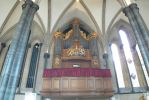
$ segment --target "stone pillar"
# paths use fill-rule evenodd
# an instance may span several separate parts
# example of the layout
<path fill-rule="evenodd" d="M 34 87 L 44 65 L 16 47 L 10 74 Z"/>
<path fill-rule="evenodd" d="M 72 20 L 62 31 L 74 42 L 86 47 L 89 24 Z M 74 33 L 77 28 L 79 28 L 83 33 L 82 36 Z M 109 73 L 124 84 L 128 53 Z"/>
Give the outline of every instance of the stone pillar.
<path fill-rule="evenodd" d="M 97 39 L 97 33 L 95 32 L 93 32 L 90 37 L 90 47 L 92 58 L 93 56 L 92 63 L 92 67 L 99 67 L 98 64 L 99 66 L 98 57 L 98 53 L 97 55 L 98 52 L 97 41 L 96 37 Z"/>
<path fill-rule="evenodd" d="M 139 7 L 138 9 L 137 4 L 133 3 L 134 4 L 129 5 L 129 7 L 134 15 L 134 17 L 141 32 L 141 34 L 142 34 L 144 39 L 147 44 L 148 50 L 149 48 L 149 30 L 147 28 L 146 24 L 145 24 L 143 19 L 142 18 L 142 17 L 139 12 Z"/>
<path fill-rule="evenodd" d="M 54 63 L 54 67 L 57 68 L 61 67 L 61 59 L 62 47 L 62 43 L 61 39 L 62 41 L 61 36 L 62 33 L 61 32 L 57 32 L 53 35 L 55 35 L 55 54 Z"/>
<path fill-rule="evenodd" d="M 139 26 L 138 25 L 134 15 L 132 11 L 129 7 L 125 7 L 123 10 L 123 11 L 128 18 L 134 32 L 134 35 L 136 39 L 141 52 L 144 62 L 145 65 L 147 69 L 148 75 L 149 73 L 149 61 L 148 57 L 149 59 L 149 54 L 147 46 L 145 42 L 141 31 Z"/>
<path fill-rule="evenodd" d="M 1 55 L 3 48 L 7 45 L 4 43 L 0 43 L 0 55 Z"/>
<path fill-rule="evenodd" d="M 25 67 L 25 64 L 27 59 L 28 51 L 31 46 L 29 43 L 26 49 L 25 54 L 25 55 L 22 67 L 23 67 L 21 71 L 20 79 L 19 79 L 17 92 L 18 94 L 21 93 L 21 87 L 23 76 L 24 71 Z"/>
<path fill-rule="evenodd" d="M 3 70 L 3 66 L 7 53 L 9 49 L 9 47 L 6 43 L 5 46 L 5 48 L 4 46 L 0 55 L 0 75 L 2 71 Z"/>
<path fill-rule="evenodd" d="M 44 53 L 44 68 L 47 68 L 48 60 L 50 56 L 50 54 L 48 53 Z"/>
<path fill-rule="evenodd" d="M 104 68 L 109 68 L 108 65 L 108 55 L 109 54 L 105 53 L 103 54 L 103 58 L 105 62 L 104 66 L 106 67 Z"/>
<path fill-rule="evenodd" d="M 38 75 L 38 70 L 40 66 L 39 65 L 39 61 L 41 53 L 42 43 L 39 43 L 39 46 L 35 48 L 38 48 L 38 57 L 37 55 L 38 58 L 37 59 L 35 73 L 34 78 L 33 89 L 33 93 L 35 93 L 36 89 L 35 91 L 36 87 L 37 75 L 38 77 L 37 73 Z"/>
<path fill-rule="evenodd" d="M 23 11 L 19 22 L 16 30 L 16 34 L 14 34 L 13 40 L 7 55 L 6 59 L 4 63 L 4 70 L 3 70 L 0 82 L 0 100 L 13 100 L 16 92 L 16 90 L 20 75 L 20 72 L 22 68 L 23 61 L 25 54 L 25 52 L 28 41 L 31 25 L 35 12 L 37 11 L 39 7 L 31 1 L 29 0 L 27 0 L 23 6 Z"/>

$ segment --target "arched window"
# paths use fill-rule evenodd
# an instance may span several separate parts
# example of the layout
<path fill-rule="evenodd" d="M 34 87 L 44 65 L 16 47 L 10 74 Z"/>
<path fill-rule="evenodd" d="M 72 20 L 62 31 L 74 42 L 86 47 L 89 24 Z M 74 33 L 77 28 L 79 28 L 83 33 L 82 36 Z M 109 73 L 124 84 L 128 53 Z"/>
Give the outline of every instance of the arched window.
<path fill-rule="evenodd" d="M 132 86 L 135 87 L 140 87 L 140 86 L 137 73 L 136 70 L 133 58 L 130 47 L 128 39 L 125 31 L 121 30 L 119 30 L 119 33 L 123 47 L 124 53 L 126 58 L 127 66 L 128 64 L 129 73 L 131 78 Z"/>
<path fill-rule="evenodd" d="M 29 88 L 33 88 L 34 84 L 34 83 L 36 80 L 35 79 L 37 70 L 37 66 L 39 54 L 40 48 L 39 44 L 37 44 L 39 43 L 35 44 L 33 48 L 31 60 L 29 70 L 27 82 L 26 87 Z"/>
<path fill-rule="evenodd" d="M 149 78 L 146 67 L 145 66 L 141 53 L 139 48 L 137 44 L 136 46 L 136 50 L 138 54 L 142 68 L 145 76 L 146 82 L 147 80 L 147 84 L 149 87 Z"/>
<path fill-rule="evenodd" d="M 117 76 L 118 84 L 119 88 L 125 88 L 124 80 L 122 70 L 120 59 L 118 49 L 116 44 L 112 44 L 111 47 L 112 54 L 115 67 L 116 74 Z"/>

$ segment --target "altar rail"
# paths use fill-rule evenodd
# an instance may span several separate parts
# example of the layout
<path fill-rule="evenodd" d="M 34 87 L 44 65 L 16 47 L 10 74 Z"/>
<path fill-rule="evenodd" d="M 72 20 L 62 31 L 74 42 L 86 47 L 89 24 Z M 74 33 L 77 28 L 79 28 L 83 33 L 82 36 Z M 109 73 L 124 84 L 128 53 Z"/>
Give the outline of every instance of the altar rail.
<path fill-rule="evenodd" d="M 44 78 L 49 77 L 91 77 L 89 76 L 98 77 L 111 77 L 111 74 L 110 69 L 105 69 L 91 68 L 59 68 L 55 69 L 45 69 L 44 72 L 43 76 Z"/>

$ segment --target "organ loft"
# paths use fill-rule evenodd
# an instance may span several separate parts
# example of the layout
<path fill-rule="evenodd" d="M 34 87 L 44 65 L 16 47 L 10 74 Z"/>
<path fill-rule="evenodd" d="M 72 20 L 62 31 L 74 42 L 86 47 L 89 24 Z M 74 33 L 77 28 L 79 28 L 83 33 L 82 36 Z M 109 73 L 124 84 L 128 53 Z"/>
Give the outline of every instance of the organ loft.
<path fill-rule="evenodd" d="M 70 23 L 68 28 L 60 32 L 60 31 L 54 33 L 54 39 L 55 43 L 54 52 L 54 56 L 52 67 L 51 69 L 44 69 L 43 79 L 44 78 L 41 94 L 43 97 L 54 96 L 66 96 L 70 97 L 72 96 L 76 96 L 105 97 L 109 97 L 113 95 L 113 90 L 110 69 L 101 69 L 99 59 L 98 53 L 97 38 L 97 33 L 93 31 L 92 33 L 82 27 L 78 19 L 76 18 Z"/>

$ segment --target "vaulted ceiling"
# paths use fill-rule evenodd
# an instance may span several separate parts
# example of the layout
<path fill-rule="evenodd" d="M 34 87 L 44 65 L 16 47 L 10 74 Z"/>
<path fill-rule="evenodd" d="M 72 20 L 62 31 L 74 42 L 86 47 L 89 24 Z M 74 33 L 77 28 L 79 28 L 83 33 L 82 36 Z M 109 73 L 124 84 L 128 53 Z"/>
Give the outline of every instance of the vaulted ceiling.
<path fill-rule="evenodd" d="M 41 30 L 45 35 L 46 33 L 50 34 L 56 31 L 63 26 L 68 23 L 74 18 L 76 17 L 81 20 L 96 32 L 100 33 L 99 34 L 99 35 L 108 34 L 108 32 L 111 28 L 117 21 L 121 19 L 127 22 L 128 22 L 128 20 L 122 12 L 122 8 L 121 3 L 117 2 L 121 0 L 80 0 L 78 3 L 77 0 L 36 0 L 36 2 L 39 6 L 40 8 L 36 14 L 34 18 L 34 22 L 39 26 Z M 9 33 L 10 30 L 14 28 L 19 20 L 20 14 L 21 16 L 22 9 L 21 7 L 24 2 L 23 0 L 0 0 L 0 13 L 1 11 L 0 18 L 0 38 L 2 38 L 5 34 Z M 140 8 L 140 12 L 146 23 L 149 28 L 149 17 L 148 10 L 149 0 L 136 0 L 136 2 Z"/>

